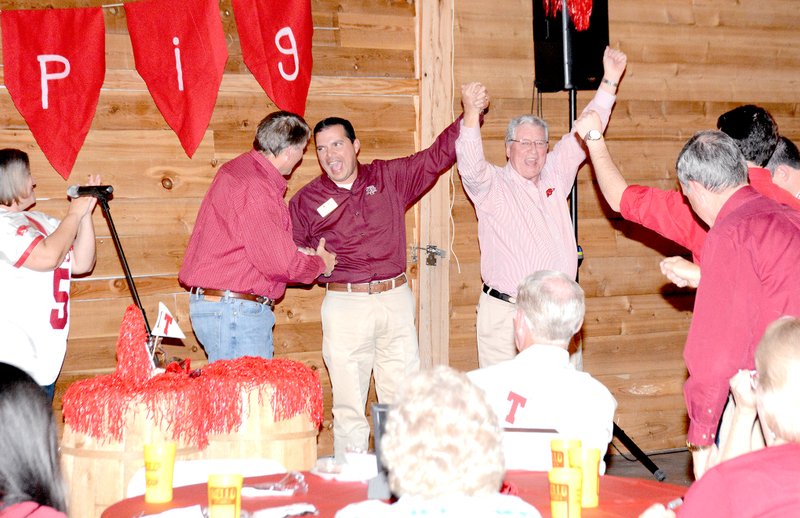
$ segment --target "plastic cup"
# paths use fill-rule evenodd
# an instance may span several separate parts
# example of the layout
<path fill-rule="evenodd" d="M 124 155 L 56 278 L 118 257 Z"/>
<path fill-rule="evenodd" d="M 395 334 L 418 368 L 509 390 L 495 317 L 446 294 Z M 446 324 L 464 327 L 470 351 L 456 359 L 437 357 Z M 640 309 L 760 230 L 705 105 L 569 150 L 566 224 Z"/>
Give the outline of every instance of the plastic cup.
<path fill-rule="evenodd" d="M 210 474 L 208 480 L 208 504 L 209 518 L 240 518 L 241 502 L 241 492 L 243 476 L 238 474 Z"/>
<path fill-rule="evenodd" d="M 150 503 L 163 503 L 170 502 L 173 497 L 173 474 L 176 445 L 173 441 L 154 444 L 145 444 L 144 449 L 145 475 L 145 502 Z"/>
<path fill-rule="evenodd" d="M 569 468 L 569 450 L 572 448 L 581 448 L 581 441 L 578 439 L 563 439 L 557 438 L 551 440 L 550 447 L 551 445 L 552 465 L 553 468 Z"/>
<path fill-rule="evenodd" d="M 581 497 L 581 504 L 583 508 L 593 508 L 599 506 L 599 465 L 601 454 L 600 450 L 596 448 L 571 448 L 569 452 L 569 458 L 571 467 L 580 468 L 582 472 Z"/>
<path fill-rule="evenodd" d="M 551 512 L 552 518 L 581 518 L 581 505 L 580 488 L 582 475 L 580 469 L 574 468 L 554 468 L 548 472 L 548 477 L 550 490 Z"/>

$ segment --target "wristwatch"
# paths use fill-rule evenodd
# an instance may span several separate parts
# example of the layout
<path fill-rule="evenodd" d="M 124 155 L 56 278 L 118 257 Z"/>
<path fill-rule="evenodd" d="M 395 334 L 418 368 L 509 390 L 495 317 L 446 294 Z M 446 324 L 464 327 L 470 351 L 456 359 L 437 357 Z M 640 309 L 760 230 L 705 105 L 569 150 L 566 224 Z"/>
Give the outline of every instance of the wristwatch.
<path fill-rule="evenodd" d="M 600 140 L 603 136 L 601 132 L 596 129 L 592 129 L 588 131 L 584 137 L 585 142 L 586 141 L 593 141 Z"/>
<path fill-rule="evenodd" d="M 687 441 L 686 444 L 687 450 L 692 453 L 702 451 L 707 449 L 711 447 L 711 445 L 698 445 L 691 443 Z"/>

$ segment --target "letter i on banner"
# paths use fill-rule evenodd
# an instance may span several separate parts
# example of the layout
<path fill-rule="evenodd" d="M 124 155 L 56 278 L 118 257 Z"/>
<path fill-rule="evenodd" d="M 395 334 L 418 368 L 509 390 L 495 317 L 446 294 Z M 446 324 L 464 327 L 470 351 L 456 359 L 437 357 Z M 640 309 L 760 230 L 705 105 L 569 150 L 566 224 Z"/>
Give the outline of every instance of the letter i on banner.
<path fill-rule="evenodd" d="M 218 5 L 215 0 L 146 0 L 124 4 L 137 72 L 144 80 L 155 103 L 169 125 L 177 135 L 186 154 L 191 158 L 204 137 L 214 109 L 228 53 Z"/>
<path fill-rule="evenodd" d="M 280 109 L 303 115 L 310 83 L 313 62 L 312 57 L 312 45 L 313 29 L 310 0 L 233 0 L 233 10 L 239 34 L 244 62 L 266 93 Z"/>
<path fill-rule="evenodd" d="M 5 84 L 16 107 L 27 123 L 40 148 L 56 171 L 64 178 L 68 178 L 87 135 L 95 113 L 105 72 L 105 37 L 102 8 L 91 8 L 30 10 L 4 10 L 1 15 L 4 74 Z"/>

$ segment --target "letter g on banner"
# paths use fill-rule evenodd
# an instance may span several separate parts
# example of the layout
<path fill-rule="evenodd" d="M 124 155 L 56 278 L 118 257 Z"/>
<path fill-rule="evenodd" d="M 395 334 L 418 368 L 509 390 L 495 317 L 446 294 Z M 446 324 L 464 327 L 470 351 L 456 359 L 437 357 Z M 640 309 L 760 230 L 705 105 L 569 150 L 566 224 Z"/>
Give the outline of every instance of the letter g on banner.
<path fill-rule="evenodd" d="M 1 15 L 4 74 L 5 84 L 17 109 L 25 120 L 38 144 L 51 164 L 60 175 L 67 179 L 85 139 L 95 113 L 105 72 L 105 41 L 102 8 L 89 8 L 32 10 L 4 10 Z"/>
<path fill-rule="evenodd" d="M 290 27 L 284 27 L 277 32 L 275 38 L 275 44 L 278 50 L 283 54 L 292 56 L 294 61 L 294 70 L 291 74 L 287 74 L 284 69 L 283 62 L 278 62 L 278 70 L 283 78 L 288 81 L 293 81 L 298 77 L 299 71 L 299 60 L 296 41 L 293 33 Z M 281 39 L 284 37 L 288 38 L 291 45 L 288 49 L 281 45 Z"/>
<path fill-rule="evenodd" d="M 313 29 L 310 0 L 233 0 L 233 10 L 239 34 L 244 62 L 265 92 L 280 109 L 303 115 L 312 71 L 312 45 Z"/>

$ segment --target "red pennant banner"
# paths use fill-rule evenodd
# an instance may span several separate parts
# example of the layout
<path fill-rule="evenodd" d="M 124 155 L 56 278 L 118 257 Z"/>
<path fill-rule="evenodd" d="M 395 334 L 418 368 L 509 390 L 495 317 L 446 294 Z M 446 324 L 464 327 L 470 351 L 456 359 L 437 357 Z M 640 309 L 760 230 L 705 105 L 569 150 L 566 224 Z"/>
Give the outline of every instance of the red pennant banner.
<path fill-rule="evenodd" d="M 244 62 L 263 89 L 279 108 L 303 115 L 312 71 L 312 43 L 313 29 L 310 0 L 233 0 L 233 10 L 239 34 Z"/>
<path fill-rule="evenodd" d="M 169 125 L 177 135 L 187 155 L 191 157 L 199 145 L 208 126 L 216 100 L 228 54 L 217 2 L 213 0 L 152 0 L 124 4 L 132 43 L 136 68 L 144 80 L 156 105 Z"/>
<path fill-rule="evenodd" d="M 4 74 L 5 84 L 17 109 L 26 121 L 34 137 L 50 163 L 63 178 L 68 178 L 89 130 L 97 105 L 105 71 L 105 41 L 102 8 L 81 8 L 76 9 L 18 10 L 4 10 L 1 15 Z"/>

